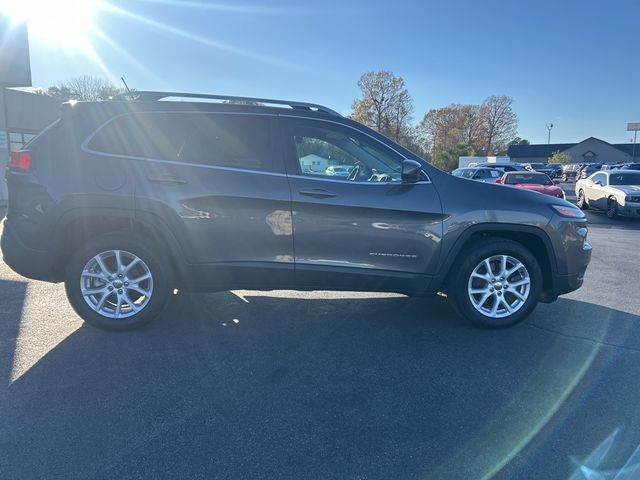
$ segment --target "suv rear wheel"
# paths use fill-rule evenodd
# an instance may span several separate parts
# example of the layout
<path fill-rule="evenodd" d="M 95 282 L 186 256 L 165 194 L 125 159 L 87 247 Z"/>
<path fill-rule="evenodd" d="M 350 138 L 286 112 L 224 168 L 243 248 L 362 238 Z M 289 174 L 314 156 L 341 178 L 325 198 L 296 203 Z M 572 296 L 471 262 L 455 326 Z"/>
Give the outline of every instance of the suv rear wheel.
<path fill-rule="evenodd" d="M 72 255 L 65 273 L 65 284 L 67 296 L 75 311 L 88 323 L 95 327 L 107 330 L 124 330 L 134 328 L 151 320 L 159 314 L 165 306 L 170 294 L 170 285 L 167 269 L 162 267 L 162 262 L 154 251 L 145 245 L 144 241 L 128 232 L 106 234 L 92 240 Z"/>
<path fill-rule="evenodd" d="M 503 328 L 522 321 L 536 306 L 542 287 L 542 272 L 538 261 L 530 251 L 520 244 L 509 240 L 495 239 L 488 239 L 473 244 L 463 250 L 453 268 L 448 290 L 448 296 L 457 312 L 477 326 L 485 328 Z"/>

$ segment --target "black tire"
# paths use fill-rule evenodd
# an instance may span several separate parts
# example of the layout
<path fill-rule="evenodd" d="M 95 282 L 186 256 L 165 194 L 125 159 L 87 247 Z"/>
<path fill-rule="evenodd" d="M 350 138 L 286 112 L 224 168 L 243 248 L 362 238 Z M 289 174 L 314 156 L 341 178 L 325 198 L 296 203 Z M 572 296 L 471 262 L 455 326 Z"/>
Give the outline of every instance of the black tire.
<path fill-rule="evenodd" d="M 447 296 L 455 311 L 463 318 L 480 328 L 504 328 L 515 324 L 525 319 L 537 305 L 542 287 L 543 277 L 539 262 L 529 250 L 517 242 L 496 238 L 487 238 L 469 245 L 462 250 L 452 268 L 448 281 Z M 505 255 L 515 258 L 523 264 L 529 274 L 530 282 L 529 294 L 526 300 L 516 312 L 500 319 L 485 315 L 476 309 L 471 301 L 468 287 L 471 274 L 483 260 L 496 255 Z"/>
<path fill-rule="evenodd" d="M 617 217 L 618 213 L 618 204 L 617 200 L 613 197 L 609 197 L 607 201 L 607 205 L 606 216 L 610 219 L 614 219 Z"/>
<path fill-rule="evenodd" d="M 113 331 L 128 330 L 142 326 L 157 317 L 162 311 L 166 305 L 171 293 L 171 272 L 166 266 L 171 263 L 166 261 L 157 253 L 159 249 L 148 246 L 149 242 L 130 232 L 114 232 L 97 237 L 89 241 L 76 251 L 69 259 L 65 273 L 65 286 L 67 297 L 74 310 L 85 322 L 99 329 Z M 125 318 L 112 318 L 102 315 L 89 306 L 81 291 L 81 274 L 89 261 L 98 254 L 110 250 L 119 250 L 132 253 L 142 260 L 152 275 L 153 288 L 147 304 L 138 312 Z"/>
<path fill-rule="evenodd" d="M 578 192 L 577 199 L 577 206 L 582 210 L 587 210 L 589 209 L 589 205 L 585 197 L 584 192 L 581 188 Z"/>

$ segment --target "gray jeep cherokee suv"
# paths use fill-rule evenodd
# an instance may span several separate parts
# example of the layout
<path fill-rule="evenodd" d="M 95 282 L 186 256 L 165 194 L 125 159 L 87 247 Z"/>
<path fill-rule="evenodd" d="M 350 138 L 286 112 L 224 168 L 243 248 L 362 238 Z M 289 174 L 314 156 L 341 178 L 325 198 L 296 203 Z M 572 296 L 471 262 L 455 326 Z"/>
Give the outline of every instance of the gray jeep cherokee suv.
<path fill-rule="evenodd" d="M 393 291 L 417 296 L 445 292 L 457 312 L 480 327 L 505 327 L 524 319 L 539 301 L 548 302 L 581 286 L 591 254 L 584 213 L 566 201 L 525 190 L 469 181 L 446 174 L 380 134 L 321 105 L 285 101 L 163 92 L 137 92 L 108 101 L 64 104 L 60 118 L 20 151 L 13 152 L 6 174 L 10 198 L 1 243 L 5 262 L 18 273 L 33 279 L 65 283 L 68 298 L 75 311 L 89 324 L 106 329 L 127 329 L 151 320 L 162 311 L 173 289 L 212 291 L 235 289 L 265 289 Z M 348 176 L 327 175 L 331 167 L 348 167 Z"/>

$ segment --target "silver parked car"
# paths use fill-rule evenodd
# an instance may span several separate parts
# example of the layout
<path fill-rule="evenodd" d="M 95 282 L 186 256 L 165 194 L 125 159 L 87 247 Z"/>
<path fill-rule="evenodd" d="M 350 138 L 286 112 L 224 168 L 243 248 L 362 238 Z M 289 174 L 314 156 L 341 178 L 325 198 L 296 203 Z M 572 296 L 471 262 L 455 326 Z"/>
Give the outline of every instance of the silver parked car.
<path fill-rule="evenodd" d="M 504 174 L 504 170 L 497 168 L 489 168 L 467 167 L 465 168 L 459 168 L 451 172 L 454 176 L 473 180 L 485 183 L 495 183 Z"/>
<path fill-rule="evenodd" d="M 585 179 L 578 180 L 575 189 L 578 207 L 585 210 L 591 207 L 605 211 L 609 218 L 614 218 L 618 215 L 640 217 L 640 172 L 629 170 L 612 170 L 597 172 Z"/>

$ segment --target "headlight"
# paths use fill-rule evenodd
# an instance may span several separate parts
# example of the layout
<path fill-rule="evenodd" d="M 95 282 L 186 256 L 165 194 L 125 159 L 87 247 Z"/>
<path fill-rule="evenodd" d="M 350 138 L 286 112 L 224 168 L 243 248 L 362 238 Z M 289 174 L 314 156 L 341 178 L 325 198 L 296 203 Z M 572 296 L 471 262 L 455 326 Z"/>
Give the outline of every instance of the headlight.
<path fill-rule="evenodd" d="M 640 196 L 634 196 L 628 195 L 625 197 L 625 201 L 628 202 L 640 202 Z"/>
<path fill-rule="evenodd" d="M 582 219 L 586 217 L 582 210 L 576 207 L 571 206 L 555 205 L 551 205 L 555 212 L 564 217 Z"/>

